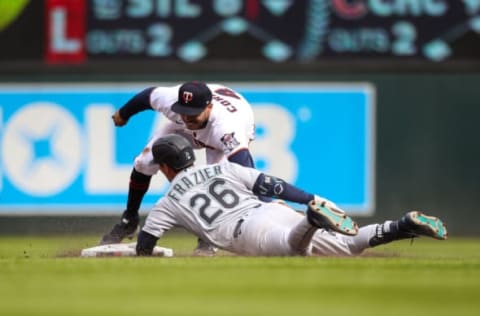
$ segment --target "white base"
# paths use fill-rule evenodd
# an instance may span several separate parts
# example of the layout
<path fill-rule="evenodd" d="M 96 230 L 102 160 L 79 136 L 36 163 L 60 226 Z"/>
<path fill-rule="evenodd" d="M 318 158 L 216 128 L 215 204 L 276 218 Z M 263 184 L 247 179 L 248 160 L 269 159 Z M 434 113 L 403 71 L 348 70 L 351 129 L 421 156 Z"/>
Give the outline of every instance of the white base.
<path fill-rule="evenodd" d="M 97 246 L 96 247 L 86 248 L 81 251 L 81 257 L 127 257 L 136 256 L 136 252 L 135 248 L 137 243 L 116 243 L 118 244 L 113 244 Z M 161 246 L 155 246 L 153 251 L 152 256 L 165 257 L 173 257 L 173 250 L 169 248 L 159 247 Z"/>

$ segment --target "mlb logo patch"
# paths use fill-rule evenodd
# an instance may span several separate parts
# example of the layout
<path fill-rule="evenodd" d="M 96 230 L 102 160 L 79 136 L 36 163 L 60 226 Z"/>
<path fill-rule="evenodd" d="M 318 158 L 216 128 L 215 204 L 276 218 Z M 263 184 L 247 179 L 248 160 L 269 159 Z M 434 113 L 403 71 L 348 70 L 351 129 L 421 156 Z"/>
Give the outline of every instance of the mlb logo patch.
<path fill-rule="evenodd" d="M 236 148 L 240 143 L 235 137 L 234 134 L 235 134 L 233 131 L 232 133 L 228 133 L 222 136 L 221 141 L 224 144 L 227 149 L 232 150 Z"/>

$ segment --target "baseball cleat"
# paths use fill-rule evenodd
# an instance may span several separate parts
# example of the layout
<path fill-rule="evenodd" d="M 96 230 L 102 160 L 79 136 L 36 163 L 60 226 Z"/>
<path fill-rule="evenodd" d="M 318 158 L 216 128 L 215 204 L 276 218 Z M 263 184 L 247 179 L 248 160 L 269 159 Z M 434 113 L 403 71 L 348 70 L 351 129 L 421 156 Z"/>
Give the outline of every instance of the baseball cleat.
<path fill-rule="evenodd" d="M 399 222 L 399 226 L 408 233 L 418 236 L 428 236 L 436 239 L 443 240 L 447 239 L 448 233 L 445 225 L 439 218 L 431 216 L 426 215 L 421 212 L 417 211 L 411 211 L 402 217 Z"/>
<path fill-rule="evenodd" d="M 99 245 L 103 245 L 120 243 L 124 238 L 133 239 L 133 238 L 137 232 L 139 221 L 138 217 L 128 220 L 123 217 L 120 223 L 115 225 L 111 231 L 103 236 L 99 244 Z"/>
<path fill-rule="evenodd" d="M 347 235 L 356 235 L 358 232 L 358 225 L 348 216 L 342 211 L 335 208 L 328 207 L 323 203 L 318 203 L 313 200 L 309 202 L 307 212 L 307 218 L 310 224 L 313 226 L 330 230 Z"/>

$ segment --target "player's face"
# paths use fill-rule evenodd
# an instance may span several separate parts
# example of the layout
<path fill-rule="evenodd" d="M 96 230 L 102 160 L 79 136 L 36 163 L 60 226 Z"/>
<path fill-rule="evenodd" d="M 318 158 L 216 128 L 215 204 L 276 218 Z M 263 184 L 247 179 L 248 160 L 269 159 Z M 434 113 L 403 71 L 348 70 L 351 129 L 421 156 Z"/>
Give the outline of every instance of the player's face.
<path fill-rule="evenodd" d="M 211 109 L 211 105 L 209 105 L 204 111 L 197 115 L 181 115 L 181 118 L 189 130 L 196 130 L 204 128 L 208 120 L 210 113 Z"/>
<path fill-rule="evenodd" d="M 167 164 L 163 163 L 161 164 L 159 164 L 159 168 L 166 177 L 170 182 L 172 181 L 176 174 L 176 173 L 173 169 L 169 168 Z"/>

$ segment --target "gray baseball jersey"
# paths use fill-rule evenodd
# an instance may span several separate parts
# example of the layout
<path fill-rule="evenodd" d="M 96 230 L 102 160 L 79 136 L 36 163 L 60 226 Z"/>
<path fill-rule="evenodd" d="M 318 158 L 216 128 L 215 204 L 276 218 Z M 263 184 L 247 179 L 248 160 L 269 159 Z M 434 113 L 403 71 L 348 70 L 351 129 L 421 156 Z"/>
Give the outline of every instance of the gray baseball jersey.
<path fill-rule="evenodd" d="M 170 188 L 149 213 L 145 226 L 143 230 L 155 236 L 160 237 L 172 227 L 179 226 L 184 228 L 205 240 L 223 249 L 229 248 L 234 228 L 238 221 L 253 209 L 260 206 L 262 202 L 250 191 L 261 172 L 252 168 L 246 168 L 234 163 L 225 162 L 217 164 L 189 168 L 179 173 L 171 183 Z"/>

